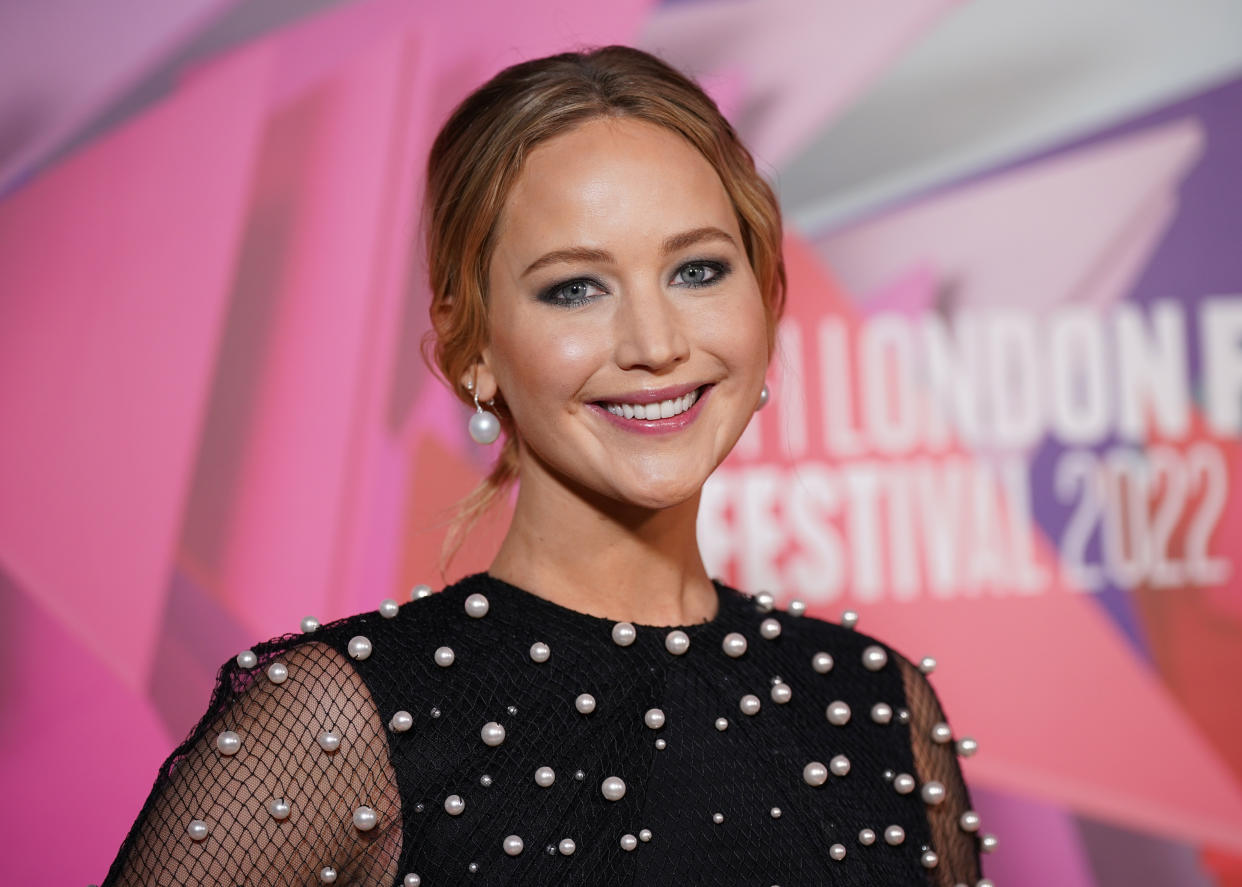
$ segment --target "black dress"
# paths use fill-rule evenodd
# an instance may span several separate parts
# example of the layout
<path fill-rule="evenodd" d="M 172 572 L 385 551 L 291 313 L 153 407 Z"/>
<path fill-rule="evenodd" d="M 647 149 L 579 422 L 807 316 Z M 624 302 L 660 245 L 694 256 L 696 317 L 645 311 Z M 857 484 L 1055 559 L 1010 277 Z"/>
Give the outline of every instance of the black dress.
<path fill-rule="evenodd" d="M 975 885 L 979 878 L 978 844 L 966 789 L 936 696 L 919 668 L 875 640 L 849 628 L 776 609 L 717 582 L 720 610 L 713 621 L 677 629 L 617 623 L 573 611 L 482 573 L 428 596 L 259 645 L 224 666 L 207 715 L 166 761 L 104 884 L 627 885 Z"/>

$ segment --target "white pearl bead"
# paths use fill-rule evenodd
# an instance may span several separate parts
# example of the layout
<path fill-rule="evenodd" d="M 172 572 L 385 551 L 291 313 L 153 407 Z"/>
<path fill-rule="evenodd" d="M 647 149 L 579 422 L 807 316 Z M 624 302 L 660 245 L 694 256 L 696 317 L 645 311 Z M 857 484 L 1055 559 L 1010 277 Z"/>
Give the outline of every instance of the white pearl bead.
<path fill-rule="evenodd" d="M 354 637 L 348 642 L 347 649 L 349 655 L 353 658 L 360 661 L 369 658 L 372 652 L 372 645 L 369 639 L 364 636 L 359 635 Z"/>
<path fill-rule="evenodd" d="M 901 724 L 909 724 L 911 716 L 909 710 L 903 707 L 896 710 L 895 714 L 897 721 Z"/>
<path fill-rule="evenodd" d="M 952 730 L 948 724 L 943 722 L 939 722 L 932 727 L 931 734 L 931 739 L 938 744 L 946 744 L 952 740 Z"/>
<path fill-rule="evenodd" d="M 649 842 L 652 838 L 652 833 L 650 829 L 645 828 L 640 831 L 638 837 L 640 841 L 645 842 Z"/>
<path fill-rule="evenodd" d="M 328 730 L 320 733 L 317 737 L 317 742 L 325 752 L 335 752 L 339 747 L 341 743 L 341 736 L 334 731 Z"/>
<path fill-rule="evenodd" d="M 335 883 L 337 879 L 337 870 L 331 866 L 324 866 L 319 873 L 319 880 L 323 883 L 328 884 Z"/>
<path fill-rule="evenodd" d="M 934 868 L 938 865 L 939 859 L 938 855 L 930 849 L 923 852 L 920 858 L 920 862 L 924 868 L 930 869 Z"/>
<path fill-rule="evenodd" d="M 652 729 L 659 729 L 663 727 L 666 720 L 664 712 L 658 708 L 651 708 L 644 713 L 644 722 L 646 726 Z"/>
<path fill-rule="evenodd" d="M 858 837 L 859 843 L 865 846 L 869 846 L 875 843 L 876 837 L 875 831 L 869 828 L 865 828 L 860 830 Z"/>
<path fill-rule="evenodd" d="M 533 662 L 540 663 L 544 663 L 550 658 L 550 648 L 546 643 L 540 642 L 535 642 L 530 648 L 529 655 Z"/>
<path fill-rule="evenodd" d="M 492 721 L 485 724 L 481 730 L 481 737 L 484 744 L 490 747 L 496 747 L 500 745 L 505 741 L 506 735 L 505 727 L 496 722 Z"/>
<path fill-rule="evenodd" d="M 786 704 L 792 699 L 792 691 L 789 685 L 782 682 L 778 682 L 771 687 L 770 696 L 773 701 L 778 704 Z"/>
<path fill-rule="evenodd" d="M 208 836 L 209 830 L 206 822 L 200 819 L 195 819 L 190 821 L 187 827 L 187 833 L 192 840 L 197 842 L 203 840 Z"/>
<path fill-rule="evenodd" d="M 287 666 L 280 662 L 275 662 L 268 667 L 267 672 L 268 679 L 273 683 L 278 685 L 284 683 L 289 676 L 289 672 Z"/>
<path fill-rule="evenodd" d="M 493 783 L 492 777 L 487 774 L 482 774 L 479 779 L 479 783 L 481 786 L 486 788 L 491 786 Z"/>
<path fill-rule="evenodd" d="M 970 737 L 963 737 L 957 741 L 956 747 L 958 755 L 962 757 L 971 757 L 978 751 L 978 744 L 976 740 Z"/>
<path fill-rule="evenodd" d="M 559 852 L 563 855 L 566 856 L 572 855 L 576 849 L 576 844 L 571 838 L 564 838 L 559 842 L 558 847 Z"/>
<path fill-rule="evenodd" d="M 803 774 L 803 778 L 806 783 L 811 786 L 816 787 L 822 786 L 828 779 L 828 770 L 823 763 L 816 761 L 812 761 L 804 766 Z"/>
<path fill-rule="evenodd" d="M 482 410 L 477 410 L 470 417 L 468 425 L 469 434 L 476 443 L 484 445 L 494 443 L 500 435 L 501 427 L 499 420 L 493 413 Z"/>
<path fill-rule="evenodd" d="M 618 646 L 627 647 L 633 644 L 636 639 L 636 628 L 631 622 L 618 622 L 613 627 L 611 631 L 611 636 L 614 643 Z"/>
<path fill-rule="evenodd" d="M 890 723 L 893 715 L 893 710 L 887 703 L 879 702 L 872 706 L 870 713 L 871 720 L 878 724 L 885 725 Z"/>
<path fill-rule="evenodd" d="M 244 650 L 236 656 L 236 662 L 239 667 L 243 669 L 253 669 L 257 664 L 258 660 L 256 654 L 251 650 Z"/>
<path fill-rule="evenodd" d="M 439 667 L 449 667 L 455 662 L 455 653 L 449 646 L 442 646 L 437 648 L 434 654 L 434 660 Z"/>
<path fill-rule="evenodd" d="M 713 813 L 712 819 L 715 824 L 722 824 L 725 818 L 723 814 L 719 812 Z"/>
<path fill-rule="evenodd" d="M 447 796 L 443 805 L 446 813 L 453 816 L 458 816 L 465 810 L 465 801 L 457 794 Z"/>
<path fill-rule="evenodd" d="M 998 843 L 997 837 L 993 834 L 984 834 L 980 840 L 980 848 L 982 852 L 990 853 L 996 850 Z"/>
<path fill-rule="evenodd" d="M 546 766 L 541 766 L 536 771 L 534 779 L 537 785 L 546 788 L 552 786 L 555 780 L 554 770 L 550 767 Z"/>
<path fill-rule="evenodd" d="M 636 849 L 638 841 L 634 835 L 627 833 L 620 837 L 620 845 L 622 849 L 628 852 Z"/>
<path fill-rule="evenodd" d="M 795 617 L 799 617 L 805 614 L 807 607 L 806 603 L 799 599 L 795 599 L 789 602 L 788 609 L 789 613 Z"/>
<path fill-rule="evenodd" d="M 604 797 L 610 801 L 617 801 L 624 797 L 626 790 L 626 786 L 624 782 L 621 778 L 615 776 L 611 776 L 604 779 L 601 785 L 601 791 Z"/>
<path fill-rule="evenodd" d="M 410 600 L 418 600 L 430 596 L 433 592 L 432 588 L 428 585 L 424 584 L 418 584 L 410 591 Z"/>
<path fill-rule="evenodd" d="M 829 849 L 829 854 L 832 859 L 838 861 L 843 860 L 846 855 L 846 850 L 845 846 L 839 843 L 833 843 Z"/>
<path fill-rule="evenodd" d="M 930 656 L 925 656 L 920 661 L 918 668 L 925 675 L 929 675 L 934 672 L 937 666 L 937 662 L 936 659 Z"/>
<path fill-rule="evenodd" d="M 300 625 L 302 632 L 309 633 L 316 631 L 321 626 L 318 620 L 311 616 L 307 616 L 302 619 Z"/>
<path fill-rule="evenodd" d="M 963 831 L 970 832 L 976 832 L 980 826 L 981 819 L 978 813 L 972 810 L 967 810 L 960 815 L 959 820 L 959 826 Z"/>
<path fill-rule="evenodd" d="M 941 782 L 932 780 L 927 782 L 921 787 L 920 792 L 922 799 L 929 805 L 937 805 L 943 802 L 946 796 L 946 790 L 944 786 Z"/>
<path fill-rule="evenodd" d="M 723 717 L 718 717 L 715 721 L 715 728 L 719 731 L 724 732 L 728 727 L 729 723 L 727 718 Z"/>
<path fill-rule="evenodd" d="M 389 723 L 390 729 L 394 732 L 400 733 L 405 732 L 411 729 L 413 725 L 413 716 L 407 711 L 401 710 L 394 713 Z"/>
<path fill-rule="evenodd" d="M 403 881 L 403 887 L 421 887 L 421 878 L 418 874 L 412 873 L 405 874 Z"/>
<path fill-rule="evenodd" d="M 863 650 L 862 657 L 862 662 L 865 668 L 871 671 L 877 671 L 883 668 L 887 663 L 888 658 L 887 653 L 883 648 L 877 645 L 870 645 Z"/>
<path fill-rule="evenodd" d="M 893 846 L 899 845 L 904 841 L 905 837 L 904 829 L 898 825 L 890 825 L 885 829 L 884 836 L 886 843 Z"/>
<path fill-rule="evenodd" d="M 241 744 L 241 738 L 235 731 L 227 730 L 220 733 L 217 738 L 216 743 L 217 748 L 220 754 L 226 756 L 231 756 L 236 754 L 240 750 Z"/>
<path fill-rule="evenodd" d="M 840 777 L 847 775 L 850 771 L 851 766 L 850 762 L 846 756 L 842 754 L 838 754 L 831 759 L 829 763 L 829 767 L 833 775 Z"/>
<path fill-rule="evenodd" d="M 758 609 L 762 612 L 769 612 L 774 608 L 775 602 L 774 596 L 770 592 L 762 591 L 755 595 L 755 602 Z"/>
<path fill-rule="evenodd" d="M 899 794 L 905 795 L 912 793 L 916 785 L 916 781 L 912 775 L 905 773 L 900 773 L 894 778 L 893 783 L 894 790 Z"/>
<path fill-rule="evenodd" d="M 826 652 L 821 651 L 814 654 L 812 658 L 812 666 L 814 671 L 820 674 L 825 674 L 832 670 L 834 664 L 833 657 Z"/>
<path fill-rule="evenodd" d="M 741 634 L 737 632 L 731 632 L 726 635 L 722 641 L 722 648 L 724 653 L 732 658 L 739 658 L 746 652 L 748 645 L 746 638 Z"/>
<path fill-rule="evenodd" d="M 760 710 L 761 704 L 759 698 L 753 694 L 745 694 L 740 701 L 739 706 L 742 713 L 751 716 L 756 715 Z"/>
<path fill-rule="evenodd" d="M 375 827 L 378 822 L 378 816 L 373 808 L 364 805 L 359 807 L 353 812 L 352 821 L 354 827 L 361 831 L 369 831 Z"/>
<path fill-rule="evenodd" d="M 379 614 L 384 618 L 388 619 L 395 618 L 399 613 L 399 606 L 396 600 L 390 598 L 382 600 L 378 609 Z"/>
<path fill-rule="evenodd" d="M 478 619 L 483 617 L 488 613 L 490 606 L 487 597 L 479 593 L 472 593 L 466 599 L 464 605 L 466 614 L 472 618 Z"/>
<path fill-rule="evenodd" d="M 284 798 L 275 798 L 268 804 L 268 811 L 272 818 L 279 821 L 283 821 L 289 817 L 291 813 L 291 806 Z"/>
<path fill-rule="evenodd" d="M 851 711 L 848 704 L 840 700 L 836 700 L 829 704 L 826 709 L 826 716 L 828 721 L 832 724 L 838 726 L 843 726 L 849 722 L 851 715 Z"/>
<path fill-rule="evenodd" d="M 675 630 L 668 633 L 665 640 L 665 645 L 668 652 L 674 655 L 682 655 L 688 650 L 690 643 L 689 638 L 685 632 L 680 630 Z"/>
<path fill-rule="evenodd" d="M 524 843 L 522 838 L 515 833 L 506 837 L 503 842 L 503 848 L 505 853 L 510 856 L 516 856 L 522 853 L 524 849 Z"/>
<path fill-rule="evenodd" d="M 772 640 L 778 637 L 781 633 L 781 623 L 774 618 L 769 617 L 763 620 L 760 626 L 760 635 L 766 639 Z"/>
<path fill-rule="evenodd" d="M 782 813 L 781 808 L 774 806 L 770 810 L 770 814 L 771 818 L 776 819 L 781 817 Z"/>
<path fill-rule="evenodd" d="M 655 747 L 659 750 L 664 750 L 667 744 L 665 739 L 659 737 L 655 742 Z"/>
<path fill-rule="evenodd" d="M 855 628 L 859 620 L 859 614 L 853 610 L 845 610 L 842 614 L 840 624 L 844 627 L 850 629 Z"/>
<path fill-rule="evenodd" d="M 590 693 L 582 693 L 575 700 L 575 707 L 580 714 L 589 714 L 593 713 L 596 707 L 596 700 Z"/>

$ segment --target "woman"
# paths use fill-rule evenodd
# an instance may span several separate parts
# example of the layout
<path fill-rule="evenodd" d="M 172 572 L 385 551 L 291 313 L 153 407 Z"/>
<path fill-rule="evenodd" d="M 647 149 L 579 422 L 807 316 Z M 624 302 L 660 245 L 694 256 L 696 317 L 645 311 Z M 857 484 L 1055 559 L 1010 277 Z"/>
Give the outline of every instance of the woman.
<path fill-rule="evenodd" d="M 260 645 L 225 666 L 207 716 L 168 761 L 107 879 L 114 884 L 979 884 L 977 827 L 943 716 L 921 669 L 857 631 L 781 610 L 708 579 L 697 549 L 694 526 L 701 488 L 760 406 L 784 289 L 778 206 L 732 129 L 697 86 L 658 60 L 631 48 L 613 47 L 525 62 L 502 72 L 459 105 L 433 145 L 428 172 L 427 227 L 436 364 L 474 412 L 470 433 L 483 444 L 506 435 L 495 469 L 462 514 L 469 522 L 513 479 L 519 482 L 513 521 L 491 568 L 434 594 L 420 587 L 412 600 Z"/>

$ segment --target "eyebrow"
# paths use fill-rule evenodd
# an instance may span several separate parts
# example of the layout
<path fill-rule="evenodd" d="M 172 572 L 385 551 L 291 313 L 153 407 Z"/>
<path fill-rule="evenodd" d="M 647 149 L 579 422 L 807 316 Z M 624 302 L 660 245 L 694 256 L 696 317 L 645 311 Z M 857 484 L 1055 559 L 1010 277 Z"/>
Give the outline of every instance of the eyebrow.
<path fill-rule="evenodd" d="M 547 266 L 560 263 L 581 262 L 596 262 L 604 264 L 617 264 L 616 257 L 606 250 L 585 247 L 573 247 L 551 251 L 543 255 L 530 264 L 520 276 L 524 277 Z M 736 246 L 734 238 L 723 230 L 714 226 L 705 226 L 670 236 L 661 244 L 661 253 L 666 255 L 706 241 L 721 240 Z"/>

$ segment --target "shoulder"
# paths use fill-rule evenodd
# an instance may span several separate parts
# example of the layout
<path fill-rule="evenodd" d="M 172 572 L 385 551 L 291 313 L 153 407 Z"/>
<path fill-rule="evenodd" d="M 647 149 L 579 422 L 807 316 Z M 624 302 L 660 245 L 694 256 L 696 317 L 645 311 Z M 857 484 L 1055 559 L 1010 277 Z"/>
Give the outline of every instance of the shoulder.
<path fill-rule="evenodd" d="M 806 604 L 794 600 L 784 607 L 776 605 L 772 595 L 763 592 L 753 595 L 720 584 L 734 619 L 754 628 L 761 638 L 828 654 L 831 662 L 825 670 L 833 668 L 839 663 L 859 666 L 866 671 L 879 672 L 890 662 L 910 662 L 904 655 L 879 638 L 858 629 L 858 614 L 846 609 L 838 622 L 806 614 Z"/>

